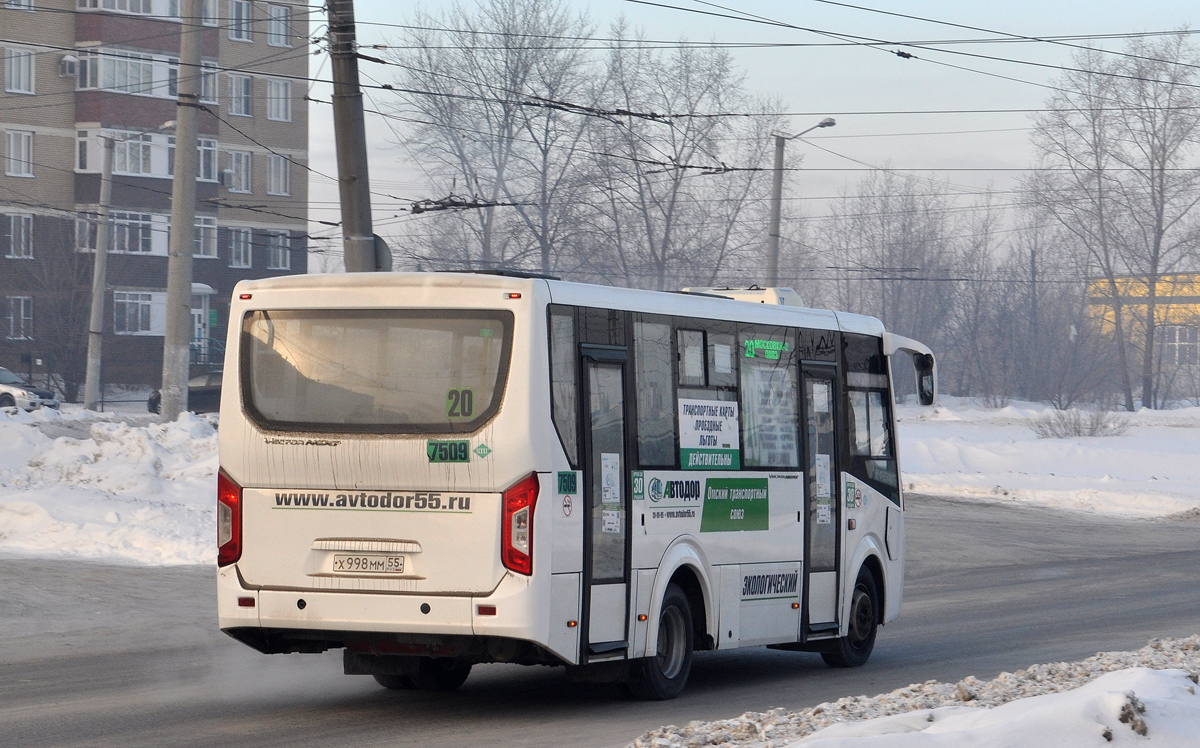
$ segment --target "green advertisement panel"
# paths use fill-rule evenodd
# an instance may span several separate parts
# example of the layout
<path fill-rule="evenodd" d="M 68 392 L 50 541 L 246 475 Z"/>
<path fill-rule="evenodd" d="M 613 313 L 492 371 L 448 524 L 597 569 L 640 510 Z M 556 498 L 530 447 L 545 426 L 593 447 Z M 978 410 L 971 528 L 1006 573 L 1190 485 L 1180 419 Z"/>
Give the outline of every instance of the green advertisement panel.
<path fill-rule="evenodd" d="M 769 529 L 769 515 L 768 478 L 713 478 L 706 481 L 700 532 L 752 531 Z"/>

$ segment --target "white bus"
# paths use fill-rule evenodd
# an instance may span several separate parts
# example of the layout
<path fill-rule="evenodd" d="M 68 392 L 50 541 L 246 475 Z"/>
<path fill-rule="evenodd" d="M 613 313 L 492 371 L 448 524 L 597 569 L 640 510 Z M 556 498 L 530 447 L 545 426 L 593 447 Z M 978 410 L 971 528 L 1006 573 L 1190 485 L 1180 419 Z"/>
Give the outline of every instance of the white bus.
<path fill-rule="evenodd" d="M 662 293 L 569 283 L 546 278 L 457 273 L 294 275 L 238 284 L 231 309 L 221 413 L 218 495 L 218 604 L 220 629 L 263 654 L 343 649 L 346 674 L 372 674 L 383 687 L 447 690 L 460 686 L 475 662 L 565 665 L 574 679 L 621 682 L 637 698 L 671 699 L 685 687 L 694 651 L 760 646 L 820 652 L 831 666 L 861 666 L 871 654 L 878 626 L 898 617 L 904 568 L 903 501 L 892 412 L 891 354 L 904 349 L 916 364 L 920 400 L 934 402 L 934 357 L 923 344 L 887 333 L 874 318 L 787 305 L 796 295 L 775 289 Z"/>

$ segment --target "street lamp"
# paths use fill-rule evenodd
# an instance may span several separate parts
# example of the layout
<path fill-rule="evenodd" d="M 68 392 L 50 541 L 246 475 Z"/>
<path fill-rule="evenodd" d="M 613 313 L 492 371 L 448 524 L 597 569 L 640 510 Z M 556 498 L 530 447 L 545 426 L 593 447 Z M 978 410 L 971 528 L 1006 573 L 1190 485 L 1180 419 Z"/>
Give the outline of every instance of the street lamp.
<path fill-rule="evenodd" d="M 773 186 L 767 260 L 767 287 L 774 287 L 778 285 L 778 264 L 779 248 L 781 201 L 784 149 L 786 141 L 800 137 L 815 129 L 833 127 L 837 123 L 833 118 L 827 117 L 815 125 L 799 133 L 789 136 L 775 135 L 775 155 L 773 179 Z"/>
<path fill-rule="evenodd" d="M 103 151 L 97 222 L 96 250 L 93 265 L 92 291 L 88 335 L 87 362 L 85 380 L 84 407 L 90 410 L 98 410 L 100 406 L 100 383 L 105 301 L 107 280 L 107 255 L 111 228 L 109 218 L 112 189 L 113 156 L 116 144 L 146 135 L 174 129 L 176 120 L 171 120 L 150 131 L 136 133 L 118 138 L 106 135 L 102 129 L 99 136 L 103 144 Z"/>

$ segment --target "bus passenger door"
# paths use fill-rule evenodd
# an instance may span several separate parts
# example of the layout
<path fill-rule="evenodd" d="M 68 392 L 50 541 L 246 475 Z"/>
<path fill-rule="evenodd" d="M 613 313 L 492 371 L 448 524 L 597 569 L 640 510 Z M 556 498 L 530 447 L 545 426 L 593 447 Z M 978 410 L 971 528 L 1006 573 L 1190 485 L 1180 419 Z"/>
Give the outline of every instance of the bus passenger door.
<path fill-rule="evenodd" d="M 626 450 L 625 349 L 585 346 L 583 350 L 585 421 L 584 428 L 586 511 L 584 521 L 585 596 L 583 602 L 587 627 L 583 633 L 584 655 L 588 661 L 627 654 L 628 542 L 628 525 L 630 494 L 626 478 L 628 464 Z"/>
<path fill-rule="evenodd" d="M 835 395 L 835 370 L 831 367 L 805 366 L 801 369 L 805 424 L 805 477 L 806 527 L 805 554 L 806 634 L 837 630 L 838 576 L 838 546 L 841 511 L 836 499 L 838 471 L 835 431 L 837 402 Z"/>

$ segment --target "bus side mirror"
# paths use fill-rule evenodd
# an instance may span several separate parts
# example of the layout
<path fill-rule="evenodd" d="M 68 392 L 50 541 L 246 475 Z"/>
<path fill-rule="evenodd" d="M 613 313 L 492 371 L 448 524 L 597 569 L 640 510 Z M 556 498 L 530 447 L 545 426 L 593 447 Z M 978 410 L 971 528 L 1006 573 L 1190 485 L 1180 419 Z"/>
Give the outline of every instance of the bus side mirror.
<path fill-rule="evenodd" d="M 913 358 L 917 371 L 918 399 L 921 406 L 929 406 L 934 403 L 936 390 L 935 377 L 935 367 L 934 356 L 927 354 L 914 354 Z"/>

